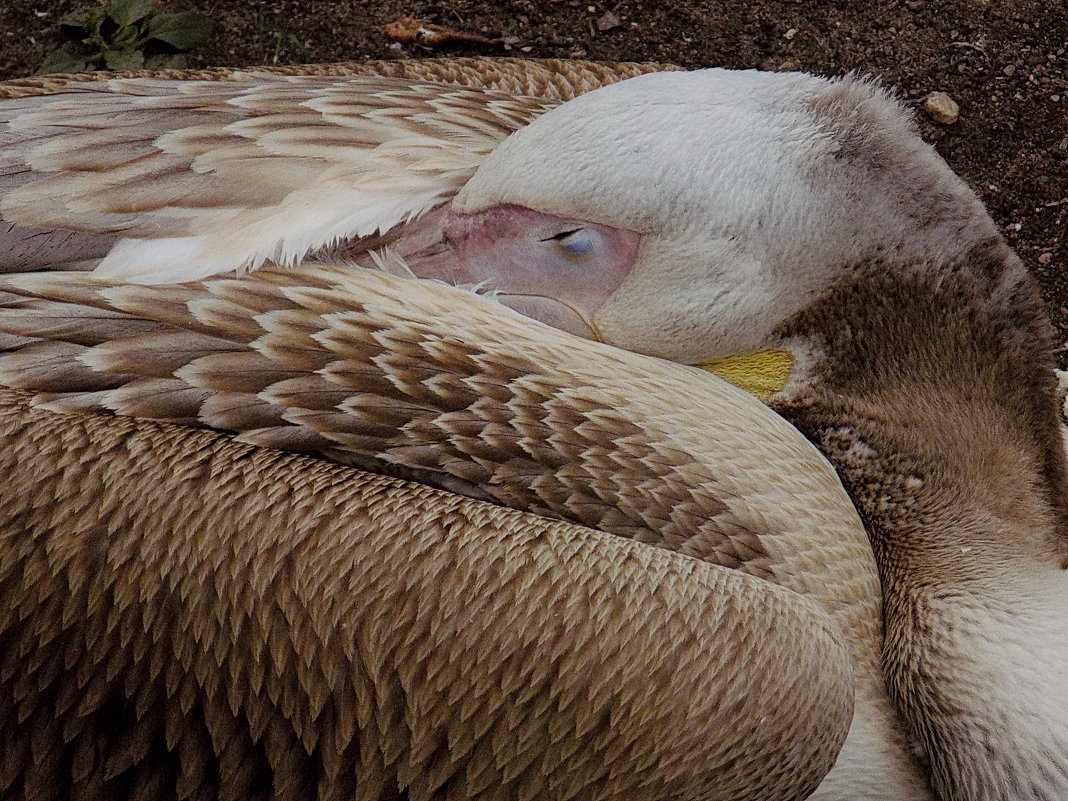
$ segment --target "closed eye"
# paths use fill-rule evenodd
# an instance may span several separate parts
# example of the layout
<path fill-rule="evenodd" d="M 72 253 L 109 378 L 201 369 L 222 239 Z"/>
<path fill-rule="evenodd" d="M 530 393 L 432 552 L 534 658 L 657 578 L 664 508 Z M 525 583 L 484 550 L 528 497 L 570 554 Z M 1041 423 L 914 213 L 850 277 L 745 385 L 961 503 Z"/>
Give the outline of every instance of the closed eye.
<path fill-rule="evenodd" d="M 555 241 L 562 241 L 584 229 L 580 228 L 577 228 L 575 229 L 565 230 L 554 235 L 541 239 L 542 242 Z"/>
<path fill-rule="evenodd" d="M 540 241 L 550 243 L 554 249 L 570 261 L 582 261 L 594 253 L 596 242 L 596 233 L 584 228 L 577 228 L 563 231 Z"/>

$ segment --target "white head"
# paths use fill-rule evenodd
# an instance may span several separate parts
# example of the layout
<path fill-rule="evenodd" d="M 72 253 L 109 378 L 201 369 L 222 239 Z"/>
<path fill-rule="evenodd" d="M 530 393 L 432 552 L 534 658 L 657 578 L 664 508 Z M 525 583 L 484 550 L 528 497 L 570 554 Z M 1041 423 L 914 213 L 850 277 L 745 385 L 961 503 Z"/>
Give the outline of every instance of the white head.
<path fill-rule="evenodd" d="M 841 273 L 864 259 L 888 255 L 918 261 L 942 261 L 996 230 L 972 193 L 918 137 L 906 113 L 884 90 L 857 78 L 828 80 L 802 74 L 714 70 L 648 74 L 585 94 L 547 113 L 506 139 L 485 161 L 453 201 L 454 221 L 447 228 L 456 254 L 467 266 L 459 277 L 500 287 L 503 292 L 552 297 L 544 288 L 527 288 L 531 273 L 549 274 L 562 301 L 606 341 L 629 349 L 689 363 L 761 347 L 778 324 L 813 301 Z M 531 315 L 560 326 L 559 318 L 534 311 Z M 576 235 L 566 236 L 586 223 L 600 224 Z M 527 276 L 515 274 L 516 263 L 526 264 Z M 511 209 L 523 213 L 529 223 L 518 223 Z M 584 286 L 568 294 L 571 280 Z"/>

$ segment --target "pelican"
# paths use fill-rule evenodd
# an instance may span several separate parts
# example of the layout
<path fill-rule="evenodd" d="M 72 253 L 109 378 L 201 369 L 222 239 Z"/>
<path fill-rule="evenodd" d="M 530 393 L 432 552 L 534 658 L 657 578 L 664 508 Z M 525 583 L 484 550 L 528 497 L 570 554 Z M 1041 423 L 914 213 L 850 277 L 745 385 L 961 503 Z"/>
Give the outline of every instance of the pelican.
<path fill-rule="evenodd" d="M 649 73 L 569 98 L 538 68 L 460 65 L 438 83 L 378 65 L 387 77 L 240 75 L 219 82 L 134 78 L 57 86 L 0 105 L 5 176 L 0 201 L 9 303 L 0 381 L 50 411 L 99 412 L 228 430 L 253 445 L 309 451 L 349 464 L 380 467 L 488 501 L 645 541 L 786 586 L 810 630 L 841 632 L 853 692 L 851 725 L 831 706 L 810 740 L 803 770 L 774 788 L 750 782 L 710 791 L 705 777 L 686 780 L 693 797 L 805 798 L 831 751 L 837 760 L 812 797 L 820 799 L 1054 799 L 1068 797 L 1068 652 L 1064 464 L 1049 325 L 1032 282 L 974 195 L 918 136 L 889 93 L 863 80 L 723 70 Z M 754 390 L 822 452 L 849 491 L 858 519 L 824 461 L 750 398 L 687 364 L 705 367 Z M 669 511 L 681 502 L 695 531 L 720 508 L 745 508 L 744 522 L 718 520 L 711 533 L 683 533 Z M 776 686 L 798 688 L 801 676 L 842 677 L 842 661 L 798 651 L 813 663 Z M 731 452 L 779 454 L 791 442 L 772 479 Z M 409 766 L 394 779 L 432 798 L 424 767 Z M 693 508 L 655 487 L 703 488 Z M 764 751 L 718 745 L 729 763 Z M 753 635 L 744 627 L 715 647 L 728 652 Z M 576 65 L 580 92 L 599 68 Z M 649 458 L 649 431 L 669 454 Z M 516 408 L 556 409 L 560 412 L 524 417 Z M 806 554 L 778 569 L 784 550 Z M 826 684 L 820 699 L 844 697 Z"/>

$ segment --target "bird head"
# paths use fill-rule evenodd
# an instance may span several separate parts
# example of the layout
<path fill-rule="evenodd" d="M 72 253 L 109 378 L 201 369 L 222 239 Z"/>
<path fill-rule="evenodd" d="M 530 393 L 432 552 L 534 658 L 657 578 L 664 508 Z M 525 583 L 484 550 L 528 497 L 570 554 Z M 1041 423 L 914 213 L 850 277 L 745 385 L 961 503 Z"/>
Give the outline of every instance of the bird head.
<path fill-rule="evenodd" d="M 919 136 L 903 107 L 875 83 L 853 77 L 831 80 L 804 74 L 711 70 L 649 74 L 589 92 L 546 113 L 505 139 L 487 158 L 454 199 L 444 227 L 453 258 L 443 276 L 440 262 L 419 274 L 492 287 L 505 304 L 549 324 L 634 351 L 686 363 L 739 369 L 738 354 L 759 354 L 754 364 L 782 372 L 782 364 L 766 355 L 785 346 L 775 334 L 784 322 L 817 300 L 859 263 L 876 259 L 889 264 L 941 264 L 997 231 L 974 195 Z"/>

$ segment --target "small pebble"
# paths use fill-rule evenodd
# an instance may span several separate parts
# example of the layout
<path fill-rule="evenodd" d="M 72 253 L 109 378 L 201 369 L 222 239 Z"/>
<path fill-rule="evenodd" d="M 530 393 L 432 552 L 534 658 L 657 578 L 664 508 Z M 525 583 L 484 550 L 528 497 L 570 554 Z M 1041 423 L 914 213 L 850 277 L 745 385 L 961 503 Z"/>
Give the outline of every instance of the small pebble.
<path fill-rule="evenodd" d="M 794 28 L 790 28 L 784 33 L 783 38 L 790 40 L 794 39 L 798 33 L 798 29 Z"/>
<path fill-rule="evenodd" d="M 948 94 L 942 92 L 931 92 L 924 101 L 924 109 L 934 122 L 945 125 L 955 124 L 959 118 L 960 107 Z"/>
<path fill-rule="evenodd" d="M 1043 265 L 1047 265 L 1051 262 L 1052 258 L 1052 253 L 1048 252 L 1044 252 L 1038 256 L 1038 262 Z"/>
<path fill-rule="evenodd" d="M 1007 77 L 1012 77 L 1015 75 L 1016 69 L 1015 65 L 1009 64 L 1002 69 L 1002 73 Z"/>

